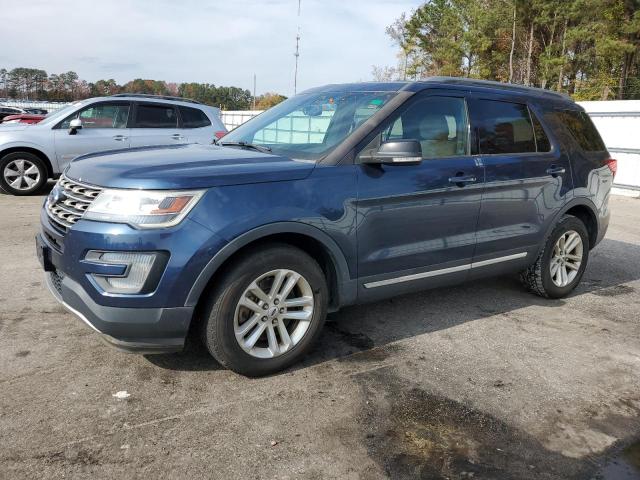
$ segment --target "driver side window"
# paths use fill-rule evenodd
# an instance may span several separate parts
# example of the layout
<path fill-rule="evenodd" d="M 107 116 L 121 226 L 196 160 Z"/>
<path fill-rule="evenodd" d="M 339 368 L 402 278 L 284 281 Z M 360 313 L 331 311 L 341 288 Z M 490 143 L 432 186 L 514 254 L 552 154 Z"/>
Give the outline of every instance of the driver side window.
<path fill-rule="evenodd" d="M 424 160 L 468 155 L 468 122 L 465 102 L 463 98 L 430 96 L 415 101 L 405 109 L 397 116 L 362 150 L 360 155 L 370 155 L 378 149 L 382 143 L 400 139 L 415 140 L 420 143 Z"/>
<path fill-rule="evenodd" d="M 82 125 L 83 129 L 101 128 L 126 128 L 129 114 L 129 104 L 118 104 L 100 103 L 91 105 L 68 117 L 65 121 L 60 124 L 59 128 L 64 129 L 68 129 L 70 125 L 71 120 L 78 118 L 82 121 Z"/>

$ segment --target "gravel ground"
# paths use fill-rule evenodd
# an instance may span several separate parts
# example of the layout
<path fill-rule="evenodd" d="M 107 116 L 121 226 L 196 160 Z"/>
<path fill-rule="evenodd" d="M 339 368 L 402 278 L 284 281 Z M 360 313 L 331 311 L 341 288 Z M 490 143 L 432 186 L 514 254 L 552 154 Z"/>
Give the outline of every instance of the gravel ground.
<path fill-rule="evenodd" d="M 375 304 L 348 308 L 332 316 L 316 349 L 300 366 L 269 378 L 247 379 L 220 368 L 196 343 L 182 354 L 155 356 L 130 355 L 113 350 L 53 300 L 46 290 L 33 248 L 42 197 L 18 198 L 0 194 L 0 478 L 306 478 L 374 479 L 381 478 L 488 478 L 507 479 L 635 478 L 631 464 L 640 459 L 637 437 L 640 432 L 640 199 L 612 197 L 613 219 L 606 239 L 594 250 L 583 283 L 569 299 L 546 301 L 523 291 L 516 278 L 506 277 L 404 296 Z M 131 396 L 119 398 L 115 394 L 124 390 Z"/>

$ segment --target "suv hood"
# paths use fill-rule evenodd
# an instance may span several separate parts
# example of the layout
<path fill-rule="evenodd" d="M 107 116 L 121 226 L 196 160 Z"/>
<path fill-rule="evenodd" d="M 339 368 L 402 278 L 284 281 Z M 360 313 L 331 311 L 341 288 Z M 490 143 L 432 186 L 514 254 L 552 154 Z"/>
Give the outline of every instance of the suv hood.
<path fill-rule="evenodd" d="M 296 180 L 306 178 L 316 166 L 314 162 L 297 161 L 286 157 L 262 153 L 240 148 L 190 144 L 158 147 L 143 147 L 131 149 L 96 153 L 79 157 L 72 162 L 65 173 L 70 178 L 80 182 L 103 187 L 142 189 L 192 189 L 231 185 Z"/>

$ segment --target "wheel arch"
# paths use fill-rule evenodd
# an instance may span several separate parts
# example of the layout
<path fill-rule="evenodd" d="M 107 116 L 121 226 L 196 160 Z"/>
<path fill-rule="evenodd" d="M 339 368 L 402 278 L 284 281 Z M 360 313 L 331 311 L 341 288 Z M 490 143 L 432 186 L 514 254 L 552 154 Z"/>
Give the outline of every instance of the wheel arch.
<path fill-rule="evenodd" d="M 44 152 L 36 148 L 25 146 L 17 146 L 6 148 L 0 151 L 0 158 L 1 160 L 4 156 L 12 153 L 21 152 L 31 153 L 39 158 L 44 162 L 47 172 L 48 178 L 52 178 L 54 175 L 53 166 L 50 159 L 48 157 Z"/>
<path fill-rule="evenodd" d="M 589 248 L 591 249 L 595 246 L 598 236 L 598 232 L 599 230 L 597 217 L 594 211 L 586 204 L 579 203 L 565 210 L 563 213 L 577 217 L 584 223 L 589 235 Z"/>
<path fill-rule="evenodd" d="M 590 250 L 595 246 L 598 236 L 600 226 L 599 225 L 596 206 L 589 198 L 579 197 L 573 199 L 569 202 L 558 212 L 550 223 L 545 233 L 544 240 L 541 245 L 538 252 L 542 250 L 547 239 L 557 224 L 564 215 L 572 215 L 578 217 L 585 225 L 589 236 Z"/>
<path fill-rule="evenodd" d="M 348 265 L 342 250 L 330 236 L 319 229 L 310 225 L 293 222 L 278 222 L 254 229 L 234 239 L 224 247 L 209 261 L 196 280 L 187 297 L 185 306 L 197 306 L 204 292 L 215 283 L 231 264 L 244 253 L 265 243 L 283 243 L 292 245 L 304 251 L 317 261 L 325 274 L 330 292 L 330 311 L 354 302 L 357 290 L 355 280 L 351 280 Z"/>

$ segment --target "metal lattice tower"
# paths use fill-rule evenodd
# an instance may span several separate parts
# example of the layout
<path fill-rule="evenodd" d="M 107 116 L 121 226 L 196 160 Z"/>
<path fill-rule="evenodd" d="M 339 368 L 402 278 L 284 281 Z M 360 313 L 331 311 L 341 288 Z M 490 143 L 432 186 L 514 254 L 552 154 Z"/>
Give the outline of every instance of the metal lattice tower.
<path fill-rule="evenodd" d="M 295 58 L 294 86 L 294 96 L 297 92 L 297 82 L 298 66 L 298 62 L 300 54 L 299 52 L 300 32 L 300 18 L 301 0 L 298 0 L 298 22 L 296 40 L 296 49 L 294 54 Z"/>

